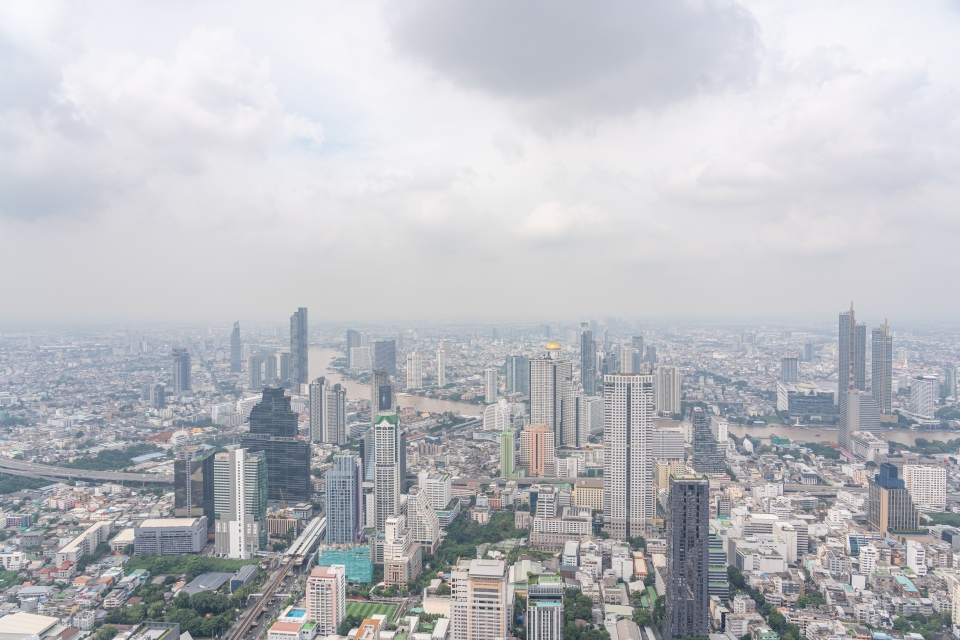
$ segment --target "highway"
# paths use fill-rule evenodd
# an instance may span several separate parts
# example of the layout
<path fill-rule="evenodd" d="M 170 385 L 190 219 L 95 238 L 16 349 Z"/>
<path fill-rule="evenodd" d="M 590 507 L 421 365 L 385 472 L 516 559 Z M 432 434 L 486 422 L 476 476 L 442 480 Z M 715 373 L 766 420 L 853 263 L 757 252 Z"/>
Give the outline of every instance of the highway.
<path fill-rule="evenodd" d="M 131 473 L 108 471 L 93 471 L 59 467 L 14 460 L 0 456 L 0 473 L 44 479 L 67 479 L 124 482 L 137 482 L 151 484 L 173 484 L 175 478 L 171 475 Z"/>
<path fill-rule="evenodd" d="M 243 638 L 256 620 L 258 615 L 265 607 L 294 565 L 289 559 L 284 559 L 283 563 L 275 576 L 271 578 L 261 593 L 261 597 L 254 603 L 253 607 L 242 616 L 224 636 L 223 640 L 236 640 Z M 259 628 L 271 620 L 277 609 L 276 603 L 271 609 L 269 616 L 265 615 L 263 620 L 255 626 Z"/>

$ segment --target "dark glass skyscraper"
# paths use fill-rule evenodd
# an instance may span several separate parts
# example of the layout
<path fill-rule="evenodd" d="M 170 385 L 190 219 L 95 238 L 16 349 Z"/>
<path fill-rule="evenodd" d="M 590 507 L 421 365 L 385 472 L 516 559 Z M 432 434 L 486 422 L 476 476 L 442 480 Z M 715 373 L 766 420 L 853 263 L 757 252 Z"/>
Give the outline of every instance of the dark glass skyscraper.
<path fill-rule="evenodd" d="M 198 447 L 191 447 L 177 452 L 174 464 L 175 492 L 174 517 L 198 517 L 204 514 L 208 519 L 208 523 L 213 523 L 215 519 L 214 494 L 214 456 Z"/>
<path fill-rule="evenodd" d="M 839 314 L 838 385 L 838 441 L 841 447 L 850 448 L 849 431 L 847 423 L 847 401 L 850 390 L 865 390 L 866 375 L 865 366 L 866 338 L 866 329 L 865 324 L 856 324 L 855 313 L 851 302 L 850 312 L 843 312 Z"/>
<path fill-rule="evenodd" d="M 239 322 L 234 322 L 231 338 L 231 355 L 230 360 L 231 372 L 237 373 L 241 371 L 241 350 L 242 352 L 240 333 L 240 327 Z"/>
<path fill-rule="evenodd" d="M 701 407 L 694 407 L 692 416 L 693 432 L 693 464 L 696 471 L 700 473 L 725 473 L 724 455 L 718 451 L 717 442 L 710 428 L 709 418 Z"/>
<path fill-rule="evenodd" d="M 506 372 L 506 389 L 507 393 L 514 392 L 529 394 L 529 357 L 521 355 L 511 355 L 507 357 L 505 365 Z"/>
<path fill-rule="evenodd" d="M 172 351 L 172 385 L 174 394 L 178 395 L 191 390 L 191 360 L 189 352 L 186 348 L 174 348 Z"/>
<path fill-rule="evenodd" d="M 248 435 L 241 440 L 241 446 L 252 452 L 262 451 L 266 455 L 269 500 L 284 502 L 290 505 L 300 502 L 310 502 L 312 495 L 312 486 L 310 472 L 310 445 L 298 437 L 298 415 L 291 410 L 291 398 L 285 395 L 283 388 L 272 386 L 264 389 L 261 402 L 252 409 L 250 416 L 250 430 Z"/>
<path fill-rule="evenodd" d="M 581 384 L 586 395 L 591 396 L 597 395 L 596 358 L 596 344 L 588 321 L 581 324 L 581 332 L 580 336 L 581 344 Z"/>
<path fill-rule="evenodd" d="M 389 374 L 385 369 L 374 369 L 371 373 L 371 422 L 372 424 L 378 412 L 390 411 L 394 410 L 393 388 Z"/>
<path fill-rule="evenodd" d="M 328 544 L 353 544 L 360 540 L 363 530 L 361 480 L 360 462 L 355 456 L 347 454 L 334 456 L 332 468 L 325 473 L 325 481 L 327 501 L 326 506 L 327 519 L 326 540 Z"/>
<path fill-rule="evenodd" d="M 290 325 L 291 387 L 294 393 L 299 394 L 301 389 L 301 384 L 307 384 L 309 380 L 308 357 L 308 321 L 307 308 L 300 307 L 291 317 Z"/>
<path fill-rule="evenodd" d="M 392 377 L 396 378 L 397 374 L 396 340 L 378 340 L 373 343 L 372 355 L 373 365 L 373 369 L 383 369 Z"/>
<path fill-rule="evenodd" d="M 704 477 L 671 475 L 667 514 L 667 577 L 666 612 L 661 633 L 664 638 L 706 637 L 709 632 L 709 499 L 709 480 Z"/>

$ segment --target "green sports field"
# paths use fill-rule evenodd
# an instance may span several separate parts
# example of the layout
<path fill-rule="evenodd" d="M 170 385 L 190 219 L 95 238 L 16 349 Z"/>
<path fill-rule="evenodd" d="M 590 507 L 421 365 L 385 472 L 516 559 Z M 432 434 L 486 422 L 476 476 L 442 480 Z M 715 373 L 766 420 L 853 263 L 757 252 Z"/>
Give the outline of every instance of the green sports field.
<path fill-rule="evenodd" d="M 365 619 L 378 614 L 386 615 L 388 622 L 392 622 L 397 606 L 393 605 L 364 602 L 354 601 L 347 601 L 346 606 L 346 615 L 349 616 L 356 614 Z"/>

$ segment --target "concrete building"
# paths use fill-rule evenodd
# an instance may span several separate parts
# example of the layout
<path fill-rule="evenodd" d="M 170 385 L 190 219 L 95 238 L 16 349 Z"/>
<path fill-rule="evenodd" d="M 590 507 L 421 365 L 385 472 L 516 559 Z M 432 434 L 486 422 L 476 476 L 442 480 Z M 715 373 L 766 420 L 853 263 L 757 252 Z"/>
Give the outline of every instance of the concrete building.
<path fill-rule="evenodd" d="M 596 344 L 593 333 L 590 329 L 590 322 L 581 323 L 580 336 L 581 365 L 580 369 L 581 373 L 581 385 L 586 396 L 593 396 L 597 395 L 596 360 Z"/>
<path fill-rule="evenodd" d="M 242 359 L 241 357 L 242 347 L 239 322 L 235 322 L 231 334 L 231 346 L 230 367 L 232 373 L 240 373 Z"/>
<path fill-rule="evenodd" d="M 681 413 L 681 375 L 678 367 L 662 365 L 656 368 L 656 410 L 663 415 L 672 415 Z"/>
<path fill-rule="evenodd" d="M 576 424 L 573 383 L 573 366 L 570 360 L 561 356 L 561 346 L 556 342 L 551 342 L 546 345 L 547 355 L 530 360 L 530 423 L 547 426 L 552 431 L 555 446 L 576 446 Z"/>
<path fill-rule="evenodd" d="M 846 425 L 848 430 L 848 451 L 853 445 L 849 434 L 856 432 L 867 432 L 879 434 L 881 429 L 880 411 L 873 396 L 865 391 L 852 390 L 848 392 Z"/>
<path fill-rule="evenodd" d="M 450 475 L 444 473 L 425 471 L 421 471 L 418 477 L 418 484 L 425 492 L 431 505 L 434 510 L 441 510 L 446 509 L 450 502 L 452 497 L 452 479 Z"/>
<path fill-rule="evenodd" d="M 301 385 L 309 384 L 309 374 L 308 353 L 309 349 L 308 326 L 308 317 L 307 308 L 300 307 L 290 318 L 290 362 L 291 370 L 290 374 L 291 388 L 295 394 L 301 394 Z"/>
<path fill-rule="evenodd" d="M 217 516 L 215 523 L 215 554 L 222 557 L 239 558 L 249 558 L 266 546 L 268 534 L 265 525 L 268 496 L 267 487 L 267 461 L 264 452 L 252 452 L 241 447 L 227 452 L 215 454 L 214 470 L 215 509 Z"/>
<path fill-rule="evenodd" d="M 58 550 L 56 556 L 56 561 L 58 566 L 68 562 L 75 562 L 84 555 L 92 554 L 98 545 L 106 541 L 112 526 L 112 521 L 95 522 L 83 532 Z"/>
<path fill-rule="evenodd" d="M 709 574 L 709 519 L 710 515 L 709 480 L 704 476 L 673 475 L 671 479 L 667 515 L 668 530 L 667 537 L 667 581 L 666 616 L 663 622 L 662 635 L 667 638 L 701 637 L 708 635 L 710 602 L 708 590 Z"/>
<path fill-rule="evenodd" d="M 484 370 L 485 392 L 485 402 L 488 404 L 496 403 L 498 398 L 498 370 L 494 368 L 489 368 Z"/>
<path fill-rule="evenodd" d="M 851 453 L 861 460 L 878 462 L 880 455 L 886 455 L 889 451 L 889 444 L 872 433 L 868 432 L 855 431 L 850 434 Z"/>
<path fill-rule="evenodd" d="M 402 585 L 419 577 L 422 570 L 422 554 L 421 545 L 414 540 L 412 531 L 407 525 L 406 515 L 400 514 L 387 518 L 385 525 L 385 532 L 383 546 L 384 580 L 387 586 Z"/>
<path fill-rule="evenodd" d="M 941 513 L 945 511 L 946 503 L 947 476 L 946 469 L 942 467 L 914 465 L 904 465 L 902 472 L 903 482 L 914 504 L 921 512 L 930 513 Z"/>
<path fill-rule="evenodd" d="M 852 302 L 850 310 L 839 314 L 838 383 L 838 425 L 839 429 L 838 440 L 841 447 L 849 448 L 849 435 L 854 429 L 847 428 L 847 412 L 848 390 L 866 390 L 866 328 L 864 324 L 857 324 Z"/>
<path fill-rule="evenodd" d="M 386 370 L 382 369 L 374 369 L 371 373 L 371 382 L 370 386 L 371 398 L 371 425 L 379 412 L 392 412 L 395 410 L 393 389 L 390 376 Z"/>
<path fill-rule="evenodd" d="M 552 477 L 554 473 L 554 464 L 555 454 L 554 433 L 548 425 L 532 424 L 525 427 L 520 436 L 520 464 L 527 472 L 527 476 L 542 477 Z"/>
<path fill-rule="evenodd" d="M 248 388 L 253 391 L 258 391 L 263 388 L 262 361 L 260 357 L 255 355 L 248 358 L 248 378 L 249 376 Z"/>
<path fill-rule="evenodd" d="M 500 435 L 500 477 L 507 478 L 515 477 L 515 471 L 516 431 L 512 429 L 504 429 Z"/>
<path fill-rule="evenodd" d="M 188 518 L 174 518 L 148 519 L 134 527 L 134 554 L 139 555 L 179 555 L 201 553 L 207 541 L 208 522 L 205 516 Z"/>
<path fill-rule="evenodd" d="M 700 406 L 693 408 L 692 414 L 693 436 L 693 467 L 700 473 L 720 474 L 725 472 L 725 464 L 724 455 L 718 451 L 717 442 L 710 428 L 710 419 Z"/>
<path fill-rule="evenodd" d="M 346 389 L 339 383 L 333 384 L 324 377 L 319 377 L 309 384 L 309 405 L 310 439 L 313 443 L 347 444 L 348 436 L 346 425 Z"/>
<path fill-rule="evenodd" d="M 320 637 L 336 634 L 339 626 L 345 618 L 346 592 L 346 578 L 344 565 L 335 564 L 327 567 L 318 566 L 313 568 L 307 580 L 306 589 L 306 596 L 307 618 L 316 622 L 317 626 L 317 633 Z"/>
<path fill-rule="evenodd" d="M 488 640 L 492 638 L 507 638 L 510 634 L 510 624 L 513 618 L 514 595 L 512 586 L 508 582 L 505 562 L 501 560 L 483 559 L 461 560 L 451 574 L 452 592 L 450 610 L 450 640 Z"/>
<path fill-rule="evenodd" d="M 395 378 L 397 374 L 397 344 L 396 340 L 385 340 L 375 340 L 372 346 L 372 367 L 376 369 L 384 369 L 391 377 Z"/>
<path fill-rule="evenodd" d="M 562 640 L 564 623 L 563 595 L 564 585 L 559 575 L 539 575 L 527 587 L 527 607 L 525 620 L 527 633 L 526 640 Z"/>
<path fill-rule="evenodd" d="M 872 330 L 872 360 L 871 369 L 872 373 L 871 388 L 871 393 L 881 413 L 888 414 L 892 412 L 892 371 L 893 355 L 892 340 L 886 320 L 883 325 Z"/>
<path fill-rule="evenodd" d="M 909 410 L 912 415 L 923 419 L 932 420 L 935 415 L 936 407 L 940 394 L 938 376 L 919 376 L 911 381 L 911 388 Z"/>
<path fill-rule="evenodd" d="M 447 353 L 444 349 L 439 349 L 436 356 L 437 362 L 437 384 L 439 388 L 443 388 L 447 385 L 446 372 L 446 367 Z"/>
<path fill-rule="evenodd" d="M 440 527 L 438 517 L 425 490 L 418 486 L 414 486 L 408 491 L 407 508 L 407 520 L 414 541 L 421 545 L 424 553 L 433 554 L 439 546 L 440 540 Z"/>
<path fill-rule="evenodd" d="M 184 348 L 174 348 L 172 351 L 172 385 L 174 395 L 180 395 L 192 391 L 191 380 L 191 357 L 189 351 Z"/>
<path fill-rule="evenodd" d="M 879 474 L 869 480 L 868 491 L 868 524 L 886 536 L 898 531 L 916 531 L 919 526 L 919 513 L 907 490 L 903 479 L 899 478 L 897 466 L 886 462 L 880 463 Z"/>
<path fill-rule="evenodd" d="M 613 537 L 630 537 L 649 533 L 655 513 L 655 493 L 650 480 L 652 472 L 651 439 L 654 405 L 653 376 L 636 374 L 605 375 L 604 390 L 605 414 L 604 441 L 605 446 L 604 467 L 604 527 Z"/>
<path fill-rule="evenodd" d="M 780 379 L 785 383 L 794 383 L 798 381 L 798 358 L 794 356 L 786 356 L 781 358 L 781 375 Z"/>
<path fill-rule="evenodd" d="M 834 402 L 835 395 L 833 391 L 824 389 L 813 383 L 805 382 L 786 383 L 782 381 L 777 381 L 777 411 L 787 411 L 792 418 L 798 417 L 808 420 L 816 420 L 823 421 L 824 416 L 834 416 L 837 412 Z"/>
<path fill-rule="evenodd" d="M 420 352 L 411 352 L 407 354 L 406 363 L 406 389 L 422 389 L 423 385 L 422 376 L 422 358 Z"/>
<path fill-rule="evenodd" d="M 530 361 L 527 356 L 519 355 L 509 355 L 506 359 L 506 393 L 514 393 L 529 394 L 530 368 Z"/>
<path fill-rule="evenodd" d="M 362 494 L 361 466 L 359 458 L 349 454 L 334 455 L 332 468 L 325 473 L 327 504 L 326 540 L 328 544 L 354 544 L 360 541 L 363 534 Z"/>
<path fill-rule="evenodd" d="M 400 473 L 400 441 L 399 434 L 400 420 L 395 412 L 377 414 L 374 424 L 374 439 L 375 527 L 377 532 L 384 532 L 388 518 L 400 513 L 401 478 Z"/>

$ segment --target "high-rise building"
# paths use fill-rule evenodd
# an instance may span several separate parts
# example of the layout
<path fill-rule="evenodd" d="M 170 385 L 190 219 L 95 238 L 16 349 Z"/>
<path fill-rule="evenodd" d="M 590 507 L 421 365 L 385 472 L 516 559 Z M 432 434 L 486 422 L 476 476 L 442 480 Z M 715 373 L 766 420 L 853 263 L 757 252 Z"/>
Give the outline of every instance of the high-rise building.
<path fill-rule="evenodd" d="M 670 487 L 667 512 L 667 569 L 665 573 L 668 579 L 666 602 L 666 612 L 661 635 L 666 638 L 705 637 L 709 634 L 709 618 L 710 600 L 708 591 L 709 575 L 709 519 L 710 507 L 708 479 L 700 476 L 672 475 L 670 481 Z"/>
<path fill-rule="evenodd" d="M 941 513 L 945 511 L 946 499 L 946 469 L 942 467 L 922 465 L 904 465 L 902 475 L 905 486 L 914 504 L 923 513 Z"/>
<path fill-rule="evenodd" d="M 657 355 L 657 348 L 653 345 L 649 345 L 646 349 L 646 354 L 645 361 L 650 365 L 651 369 L 655 367 L 657 363 L 658 356 Z"/>
<path fill-rule="evenodd" d="M 488 640 L 492 638 L 505 638 L 510 636 L 509 626 L 513 616 L 513 598 L 509 591 L 506 565 L 503 560 L 484 559 L 460 560 L 455 569 L 451 572 L 452 586 L 450 636 L 451 640 Z"/>
<path fill-rule="evenodd" d="M 336 634 L 339 627 L 346 617 L 345 611 L 346 595 L 346 566 L 334 564 L 330 566 L 318 566 L 313 568 L 307 580 L 306 589 L 306 618 L 316 623 L 316 634 L 320 637 Z"/>
<path fill-rule="evenodd" d="M 286 352 L 279 353 L 279 369 L 278 376 L 282 386 L 291 387 L 291 358 L 290 354 Z M 292 388 L 293 393 L 297 394 L 301 393 L 299 388 Z"/>
<path fill-rule="evenodd" d="M 620 350 L 620 373 L 642 373 L 641 369 L 642 364 L 637 356 L 637 353 L 635 348 L 631 346 L 623 346 Z"/>
<path fill-rule="evenodd" d="M 354 348 L 359 348 L 364 345 L 361 344 L 362 338 L 360 332 L 349 328 L 346 333 L 346 339 L 345 352 L 347 360 L 347 368 L 355 368 L 353 363 L 351 360 L 351 350 Z"/>
<path fill-rule="evenodd" d="M 874 397 L 866 392 L 857 390 L 847 391 L 847 399 L 846 406 L 847 410 L 846 423 L 850 435 L 858 431 L 879 434 L 881 430 L 881 423 L 880 412 Z"/>
<path fill-rule="evenodd" d="M 250 429 L 248 434 L 241 439 L 241 446 L 252 452 L 264 451 L 267 463 L 269 500 L 290 504 L 312 501 L 312 484 L 310 472 L 311 447 L 309 443 L 298 438 L 298 415 L 291 410 L 291 399 L 280 387 L 268 387 L 263 390 L 262 399 L 252 410 L 249 417 Z"/>
<path fill-rule="evenodd" d="M 420 352 L 408 352 L 406 360 L 406 389 L 421 389 L 423 385 L 422 378 L 422 358 Z"/>
<path fill-rule="evenodd" d="M 498 398 L 498 383 L 499 371 L 495 368 L 485 369 L 485 402 L 488 404 L 496 403 Z"/>
<path fill-rule="evenodd" d="M 573 366 L 570 360 L 561 356 L 561 346 L 556 342 L 551 342 L 546 345 L 547 355 L 534 359 L 530 361 L 530 420 L 532 424 L 546 425 L 553 433 L 555 446 L 570 446 L 575 438 L 575 408 L 573 382 Z"/>
<path fill-rule="evenodd" d="M 896 466 L 887 462 L 882 462 L 876 475 L 868 481 L 868 524 L 883 535 L 888 535 L 892 532 L 917 530 L 919 526 L 919 513 L 911 498 L 904 481 L 900 477 Z"/>
<path fill-rule="evenodd" d="M 387 519 L 400 513 L 402 479 L 400 475 L 400 420 L 395 412 L 382 412 L 377 415 L 374 421 L 374 471 L 375 493 L 375 527 L 377 532 L 384 532 Z"/>
<path fill-rule="evenodd" d="M 252 452 L 242 447 L 231 451 L 215 454 L 214 463 L 215 550 L 217 556 L 235 558 L 250 558 L 266 546 L 268 535 L 265 525 L 267 505 L 267 461 L 263 452 Z"/>
<path fill-rule="evenodd" d="M 888 324 L 886 320 L 883 326 L 875 328 L 872 332 L 871 391 L 874 399 L 881 413 L 888 414 L 892 412 L 892 368 L 893 358 L 892 337 L 889 332 Z M 848 431 L 852 433 L 852 429 Z"/>
<path fill-rule="evenodd" d="M 177 451 L 174 463 L 174 517 L 182 518 L 206 516 L 208 523 L 213 523 L 215 519 L 214 496 L 214 456 L 207 453 L 199 446 L 185 447 Z"/>
<path fill-rule="evenodd" d="M 812 342 L 808 342 L 804 344 L 804 351 L 803 360 L 806 362 L 812 362 L 814 357 L 814 346 Z"/>
<path fill-rule="evenodd" d="M 637 336 L 632 336 L 631 341 L 631 346 L 638 351 L 637 353 L 641 362 L 644 360 L 644 339 L 642 335 Z"/>
<path fill-rule="evenodd" d="M 393 398 L 393 387 L 388 373 L 382 369 L 374 369 L 371 373 L 371 383 L 370 387 L 371 395 L 371 424 L 379 412 L 389 412 L 395 409 Z"/>
<path fill-rule="evenodd" d="M 384 581 L 387 586 L 405 585 L 409 582 L 418 578 L 422 571 L 422 548 L 414 539 L 411 529 L 407 523 L 407 517 L 402 513 L 387 518 L 385 525 L 383 547 Z"/>
<path fill-rule="evenodd" d="M 933 419 L 935 416 L 936 404 L 940 397 L 939 382 L 939 376 L 923 375 L 918 377 L 911 381 L 911 390 L 909 407 L 911 414 L 923 419 Z"/>
<path fill-rule="evenodd" d="M 505 366 L 506 372 L 506 393 L 515 393 L 529 394 L 530 366 L 530 361 L 527 356 L 519 355 L 511 355 L 507 357 Z"/>
<path fill-rule="evenodd" d="M 420 544 L 424 553 L 433 554 L 439 546 L 440 538 L 440 530 L 439 519 L 425 490 L 418 486 L 412 486 L 408 492 L 407 507 L 407 520 L 414 541 Z"/>
<path fill-rule="evenodd" d="M 849 435 L 852 431 L 847 427 L 847 403 L 849 390 L 865 390 L 866 367 L 865 363 L 866 343 L 866 329 L 865 324 L 857 324 L 852 302 L 850 311 L 839 313 L 838 398 L 838 441 L 841 447 L 850 449 Z"/>
<path fill-rule="evenodd" d="M 515 462 L 516 432 L 512 429 L 505 429 L 501 431 L 500 440 L 500 477 L 507 478 L 515 477 Z"/>
<path fill-rule="evenodd" d="M 559 575 L 540 575 L 533 578 L 534 582 L 527 584 L 526 636 L 527 640 L 563 640 L 564 617 L 563 598 L 564 586 Z"/>
<path fill-rule="evenodd" d="M 309 386 L 309 402 L 310 440 L 314 443 L 346 444 L 348 437 L 346 425 L 346 389 L 339 383 L 333 384 L 324 377 L 318 377 Z"/>
<path fill-rule="evenodd" d="M 437 384 L 439 388 L 443 388 L 447 385 L 446 372 L 446 364 L 447 352 L 440 348 L 437 352 Z"/>
<path fill-rule="evenodd" d="M 679 368 L 675 366 L 660 365 L 656 369 L 656 410 L 665 415 L 672 415 L 681 413 L 681 376 Z"/>
<path fill-rule="evenodd" d="M 333 457 L 333 467 L 326 472 L 325 479 L 327 506 L 326 540 L 328 544 L 354 544 L 360 540 L 363 532 L 363 525 L 360 460 L 351 454 L 340 454 Z"/>
<path fill-rule="evenodd" d="M 308 319 L 307 308 L 300 307 L 290 318 L 290 323 L 291 387 L 296 394 L 301 393 L 301 385 L 309 383 L 308 351 L 309 347 L 308 334 Z"/>
<path fill-rule="evenodd" d="M 258 356 L 250 356 L 248 360 L 249 390 L 258 391 L 263 388 L 262 373 L 262 367 L 261 358 Z"/>
<path fill-rule="evenodd" d="M 698 473 L 712 473 L 717 474 L 725 472 L 724 454 L 718 451 L 716 439 L 710 427 L 710 419 L 701 407 L 694 407 L 692 414 L 693 436 L 693 466 Z"/>
<path fill-rule="evenodd" d="M 191 391 L 191 358 L 189 352 L 186 348 L 174 348 L 172 351 L 172 385 L 174 395 L 180 395 L 185 393 Z"/>
<path fill-rule="evenodd" d="M 265 380 L 268 385 L 280 385 L 280 380 L 278 362 L 276 354 L 269 354 L 265 360 Z"/>
<path fill-rule="evenodd" d="M 798 381 L 798 358 L 793 356 L 785 356 L 781 358 L 781 380 L 785 383 L 793 383 Z"/>
<path fill-rule="evenodd" d="M 949 364 L 944 367 L 944 373 L 946 392 L 946 397 L 951 397 L 956 398 L 957 382 L 957 367 L 953 364 Z"/>
<path fill-rule="evenodd" d="M 376 340 L 372 346 L 372 364 L 373 368 L 381 368 L 387 371 L 390 376 L 395 378 L 397 374 L 397 345 L 396 340 Z"/>
<path fill-rule="evenodd" d="M 654 408 L 653 375 L 620 374 L 605 376 L 604 387 L 605 420 L 604 425 L 604 527 L 612 536 L 631 537 L 648 533 L 655 515 L 655 494 L 650 481 L 652 473 L 652 459 L 650 455 Z"/>
<path fill-rule="evenodd" d="M 241 365 L 242 361 L 241 356 L 242 348 L 240 332 L 240 326 L 239 322 L 234 322 L 231 338 L 231 356 L 230 358 L 231 372 L 238 373 L 241 371 Z"/>
<path fill-rule="evenodd" d="M 537 424 L 532 424 L 525 427 L 520 436 L 520 461 L 522 466 L 527 472 L 528 476 L 541 477 L 552 477 L 554 473 L 555 451 L 555 443 L 553 431 L 547 425 Z"/>
<path fill-rule="evenodd" d="M 588 321 L 581 323 L 580 339 L 581 355 L 581 384 L 586 395 L 591 396 L 597 395 L 596 356 L 596 343 Z"/>
<path fill-rule="evenodd" d="M 151 408 L 166 408 L 165 389 L 164 385 L 160 383 L 157 383 L 150 386 L 150 393 L 149 398 Z"/>

